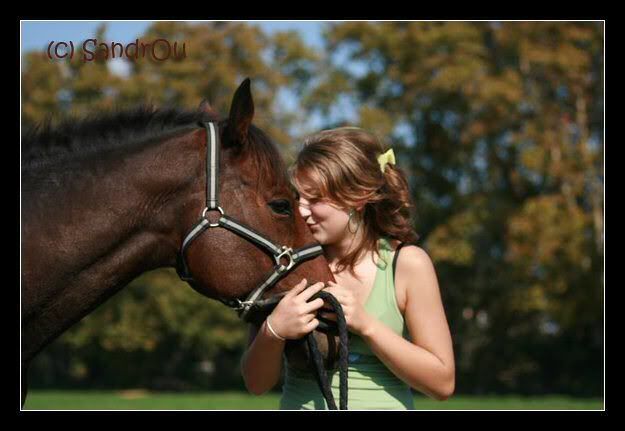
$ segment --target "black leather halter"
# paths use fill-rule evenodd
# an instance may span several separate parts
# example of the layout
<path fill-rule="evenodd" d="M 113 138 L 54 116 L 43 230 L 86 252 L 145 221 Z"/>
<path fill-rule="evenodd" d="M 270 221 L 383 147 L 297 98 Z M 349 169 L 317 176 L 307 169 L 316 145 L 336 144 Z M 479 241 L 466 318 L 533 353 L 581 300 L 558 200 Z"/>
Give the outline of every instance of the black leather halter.
<path fill-rule="evenodd" d="M 286 245 L 278 245 L 253 229 L 226 215 L 219 205 L 218 197 L 219 187 L 218 181 L 219 157 L 220 143 L 217 123 L 211 122 L 201 123 L 207 129 L 207 205 L 202 212 L 200 219 L 187 235 L 183 241 L 178 258 L 177 273 L 182 280 L 191 283 L 195 283 L 187 265 L 185 255 L 187 249 L 194 240 L 209 228 L 223 227 L 241 236 L 251 242 L 269 251 L 274 257 L 276 264 L 273 271 L 260 286 L 250 293 L 245 300 L 236 299 L 232 300 L 217 298 L 223 303 L 235 309 L 241 318 L 249 321 L 250 310 L 259 304 L 262 294 L 273 286 L 300 263 L 318 256 L 323 252 L 321 245 L 317 244 L 308 245 L 294 250 Z M 206 216 L 209 211 L 217 211 L 221 214 L 219 220 L 213 224 Z M 288 261 L 283 264 L 284 258 Z M 275 306 L 276 301 L 271 301 Z"/>

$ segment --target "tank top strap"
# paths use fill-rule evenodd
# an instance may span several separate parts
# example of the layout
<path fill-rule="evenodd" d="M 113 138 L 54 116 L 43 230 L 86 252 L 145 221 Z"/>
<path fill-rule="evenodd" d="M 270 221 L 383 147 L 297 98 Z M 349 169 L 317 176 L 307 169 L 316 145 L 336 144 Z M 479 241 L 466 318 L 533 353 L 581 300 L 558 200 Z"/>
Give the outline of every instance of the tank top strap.
<path fill-rule="evenodd" d="M 407 244 L 403 242 L 400 242 L 396 248 L 393 259 L 392 268 L 392 275 L 393 281 L 395 280 L 396 268 L 398 256 L 401 249 L 403 247 Z"/>
<path fill-rule="evenodd" d="M 404 320 L 397 303 L 392 262 L 393 252 L 390 241 L 386 238 L 382 238 L 379 245 L 380 257 L 384 262 L 384 266 L 379 269 L 371 294 L 370 300 L 367 304 L 367 308 L 374 315 L 397 333 L 401 335 L 404 324 Z"/>

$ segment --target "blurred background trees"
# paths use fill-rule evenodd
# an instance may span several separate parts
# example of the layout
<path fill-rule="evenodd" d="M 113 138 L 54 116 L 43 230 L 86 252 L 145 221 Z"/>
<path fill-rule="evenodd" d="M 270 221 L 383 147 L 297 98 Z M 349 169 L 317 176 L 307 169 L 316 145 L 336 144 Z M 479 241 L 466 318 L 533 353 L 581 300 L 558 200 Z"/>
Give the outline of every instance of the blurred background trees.
<path fill-rule="evenodd" d="M 161 38 L 186 42 L 186 58 L 162 62 L 129 60 L 125 76 L 111 72 L 109 61 L 51 61 L 39 52 L 25 53 L 22 72 L 22 125 L 29 128 L 48 117 L 150 102 L 158 106 L 173 104 L 194 109 L 204 97 L 225 116 L 233 93 L 244 77 L 251 77 L 256 108 L 255 122 L 272 136 L 289 163 L 315 117 L 320 129 L 349 124 L 373 130 L 396 152 L 399 164 L 407 172 L 417 209 L 416 231 L 435 264 L 454 341 L 458 393 L 555 393 L 600 396 L 603 392 L 603 127 L 604 31 L 602 22 L 347 22 L 326 24 L 323 50 L 308 46 L 297 32 L 264 33 L 260 28 L 243 22 L 196 23 L 157 22 L 142 37 L 143 41 Z M 48 347 L 32 364 L 32 387 L 144 387 L 167 389 L 243 388 L 237 365 L 246 342 L 246 329 L 232 311 L 185 288 L 172 269 L 146 273 Z M 284 102 L 286 93 L 294 97 L 296 109 Z M 101 27 L 96 38 L 106 40 L 106 27 Z"/>

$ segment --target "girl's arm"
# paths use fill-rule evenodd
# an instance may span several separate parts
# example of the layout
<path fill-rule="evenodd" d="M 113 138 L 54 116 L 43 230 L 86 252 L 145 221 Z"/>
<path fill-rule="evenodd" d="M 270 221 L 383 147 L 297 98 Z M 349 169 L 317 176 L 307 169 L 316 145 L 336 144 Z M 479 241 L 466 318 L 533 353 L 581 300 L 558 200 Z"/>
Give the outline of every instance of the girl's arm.
<path fill-rule="evenodd" d="M 334 295 L 341 303 L 349 330 L 362 337 L 380 360 L 399 378 L 412 387 L 431 397 L 441 400 L 447 399 L 453 393 L 455 384 L 455 369 L 451 337 L 445 316 L 435 271 L 429 256 L 421 249 L 415 246 L 406 246 L 397 261 L 396 282 L 398 286 L 406 286 L 406 307 L 404 313 L 404 318 L 412 339 L 411 343 L 366 312 L 362 305 L 351 290 L 332 282 L 326 291 Z M 334 313 L 322 313 L 326 318 L 337 319 Z"/>
<path fill-rule="evenodd" d="M 366 318 L 360 334 L 380 360 L 399 378 L 415 389 L 439 400 L 444 400 L 451 396 L 455 387 L 455 368 L 452 341 L 443 306 L 434 267 L 426 252 L 415 246 L 406 246 L 398 258 L 396 281 L 406 286 L 406 305 L 404 317 L 413 342 L 408 341 L 371 316 Z"/>
<path fill-rule="evenodd" d="M 252 327 L 247 350 L 244 354 L 241 361 L 241 371 L 247 390 L 254 394 L 260 395 L 273 388 L 279 381 L 282 368 L 282 355 L 286 341 L 279 338 L 292 339 L 299 339 L 315 329 L 319 323 L 315 316 L 318 309 L 323 306 L 324 301 L 320 298 L 307 302 L 313 295 L 323 289 L 324 283 L 317 283 L 308 287 L 305 279 L 290 290 L 280 301 L 274 310 L 263 323 L 259 329 Z M 271 333 L 267 325 L 268 320 L 277 336 Z"/>
<path fill-rule="evenodd" d="M 261 395 L 274 387 L 278 382 L 280 378 L 282 367 L 282 355 L 285 342 L 280 340 L 271 334 L 266 326 L 266 320 L 259 328 L 251 324 L 247 350 L 244 354 L 241 361 L 241 370 L 244 381 L 248 391 L 256 395 Z"/>

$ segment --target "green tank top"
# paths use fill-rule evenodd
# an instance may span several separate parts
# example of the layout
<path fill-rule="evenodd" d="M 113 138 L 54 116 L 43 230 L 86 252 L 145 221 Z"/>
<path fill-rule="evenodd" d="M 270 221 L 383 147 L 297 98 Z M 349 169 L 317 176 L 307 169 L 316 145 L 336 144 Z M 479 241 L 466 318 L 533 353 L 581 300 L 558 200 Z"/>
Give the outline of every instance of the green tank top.
<path fill-rule="evenodd" d="M 374 354 L 364 340 L 349 332 L 348 400 L 348 409 L 356 410 L 414 409 L 412 393 L 408 385 L 395 376 Z M 404 338 L 409 339 L 409 335 L 397 303 L 392 268 L 393 251 L 388 240 L 383 238 L 379 242 L 380 259 L 373 286 L 365 305 L 365 310 Z M 328 408 L 312 371 L 301 371 L 290 367 L 285 357 L 285 373 L 280 406 L 281 410 L 323 410 Z M 331 379 L 331 387 L 337 406 L 339 401 L 339 371 L 335 370 L 327 372 Z"/>

